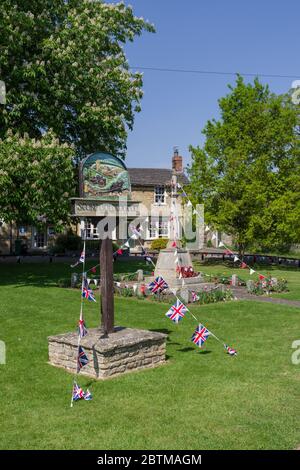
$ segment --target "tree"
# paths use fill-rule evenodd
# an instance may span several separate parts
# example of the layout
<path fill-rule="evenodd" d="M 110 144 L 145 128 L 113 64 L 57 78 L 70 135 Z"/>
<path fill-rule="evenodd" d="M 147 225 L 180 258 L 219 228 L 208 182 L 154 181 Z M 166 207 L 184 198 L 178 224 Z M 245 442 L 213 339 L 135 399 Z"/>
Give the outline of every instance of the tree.
<path fill-rule="evenodd" d="M 107 4 L 99 0 L 2 0 L 0 12 L 1 35 L 0 44 L 0 78 L 6 83 L 7 93 L 6 98 L 7 104 L 0 109 L 0 137 L 4 137 L 6 131 L 10 128 L 17 130 L 22 134 L 26 132 L 33 138 L 39 138 L 45 131 L 52 129 L 61 142 L 74 143 L 78 156 L 96 150 L 104 150 L 123 155 L 126 144 L 127 131 L 133 127 L 134 113 L 139 111 L 142 94 L 142 74 L 130 72 L 122 45 L 141 34 L 143 30 L 154 31 L 153 26 L 143 20 L 134 16 L 131 7 L 121 4 Z"/>
<path fill-rule="evenodd" d="M 299 142 L 296 131 L 298 110 L 292 105 L 289 96 L 277 96 L 271 93 L 268 87 L 263 85 L 256 78 L 253 84 L 245 84 L 242 77 L 238 76 L 235 87 L 229 87 L 230 93 L 219 100 L 220 120 L 208 121 L 203 131 L 206 138 L 204 147 L 190 147 L 192 155 L 192 164 L 190 169 L 191 185 L 190 191 L 194 200 L 205 204 L 205 218 L 213 227 L 232 235 L 242 255 L 247 247 L 263 246 L 277 248 L 300 240 L 300 221 Z"/>
<path fill-rule="evenodd" d="M 22 137 L 9 131 L 5 139 L 0 142 L 0 217 L 5 222 L 13 222 L 31 224 L 51 224 L 59 230 L 69 218 L 70 209 L 69 204 L 69 197 L 74 196 L 74 166 L 72 162 L 74 151 L 67 143 L 60 144 L 55 136 L 50 132 L 46 134 L 39 140 L 33 139 L 26 135 Z"/>

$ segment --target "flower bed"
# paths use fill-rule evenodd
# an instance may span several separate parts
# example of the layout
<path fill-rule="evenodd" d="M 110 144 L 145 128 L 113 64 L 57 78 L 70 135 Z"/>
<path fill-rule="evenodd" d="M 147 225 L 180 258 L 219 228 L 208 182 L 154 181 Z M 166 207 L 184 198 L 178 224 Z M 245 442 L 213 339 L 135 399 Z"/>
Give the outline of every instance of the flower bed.
<path fill-rule="evenodd" d="M 273 292 L 273 293 L 288 292 L 287 280 L 283 278 L 279 279 L 270 277 L 262 280 L 255 281 L 251 281 L 247 283 L 247 289 L 249 293 L 256 295 L 268 295 Z"/>
<path fill-rule="evenodd" d="M 194 303 L 205 304 L 214 303 L 216 302 L 232 300 L 233 298 L 233 294 L 231 290 L 229 289 L 213 289 L 209 291 L 207 290 L 197 293 L 197 296 L 200 298 Z"/>

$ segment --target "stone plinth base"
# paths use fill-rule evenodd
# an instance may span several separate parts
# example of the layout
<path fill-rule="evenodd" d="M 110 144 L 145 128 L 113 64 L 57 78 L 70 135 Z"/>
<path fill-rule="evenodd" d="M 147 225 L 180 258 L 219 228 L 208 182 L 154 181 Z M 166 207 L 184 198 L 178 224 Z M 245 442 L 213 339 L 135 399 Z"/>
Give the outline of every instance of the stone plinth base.
<path fill-rule="evenodd" d="M 102 379 L 114 376 L 123 373 L 156 366 L 165 363 L 166 343 L 166 335 L 162 333 L 135 329 L 117 327 L 114 333 L 105 338 L 99 329 L 88 329 L 88 335 L 81 339 L 81 344 L 84 349 L 89 360 L 89 363 L 81 369 L 80 374 L 86 375 L 95 378 Z M 49 353 L 49 363 L 55 366 L 62 367 L 71 372 L 76 372 L 77 366 L 78 336 L 75 332 L 48 337 Z"/>

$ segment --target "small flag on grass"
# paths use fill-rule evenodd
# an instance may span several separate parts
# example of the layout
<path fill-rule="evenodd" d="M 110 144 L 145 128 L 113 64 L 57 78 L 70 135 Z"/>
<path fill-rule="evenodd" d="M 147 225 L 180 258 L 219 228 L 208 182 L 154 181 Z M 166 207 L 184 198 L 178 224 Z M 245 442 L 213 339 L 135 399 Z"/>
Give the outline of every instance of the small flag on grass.
<path fill-rule="evenodd" d="M 234 349 L 225 344 L 224 343 L 224 347 L 227 353 L 232 356 L 236 356 L 237 355 L 237 351 Z"/>
<path fill-rule="evenodd" d="M 80 388 L 76 382 L 74 382 L 73 389 L 73 393 L 72 397 L 73 401 L 76 401 L 82 399 L 84 396 L 84 392 L 81 387 Z"/>

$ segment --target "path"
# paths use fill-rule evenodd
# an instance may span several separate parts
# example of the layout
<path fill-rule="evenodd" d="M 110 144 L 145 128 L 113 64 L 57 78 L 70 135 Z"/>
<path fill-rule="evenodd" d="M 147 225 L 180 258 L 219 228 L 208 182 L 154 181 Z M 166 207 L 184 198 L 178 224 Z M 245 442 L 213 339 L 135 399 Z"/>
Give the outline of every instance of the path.
<path fill-rule="evenodd" d="M 298 307 L 300 308 L 300 301 L 296 300 L 292 300 L 286 299 L 255 295 L 253 294 L 248 293 L 246 289 L 244 288 L 232 287 L 231 289 L 233 293 L 234 296 L 239 300 L 248 300 L 271 303 L 273 304 L 288 305 Z"/>

